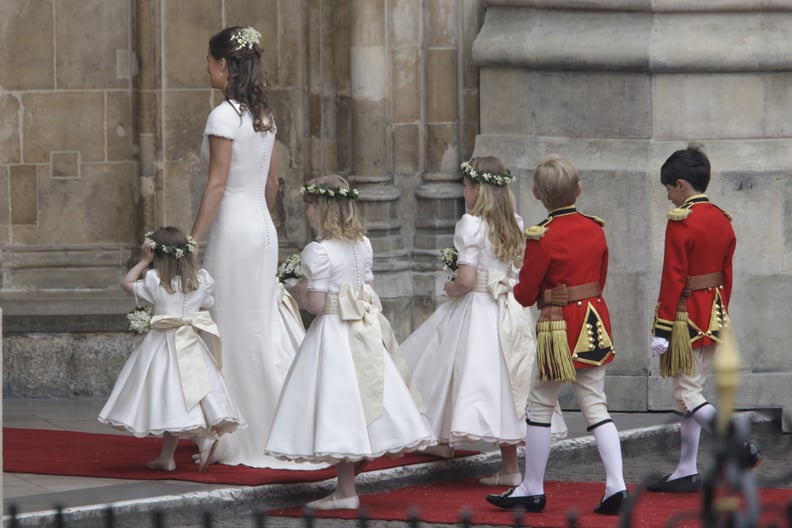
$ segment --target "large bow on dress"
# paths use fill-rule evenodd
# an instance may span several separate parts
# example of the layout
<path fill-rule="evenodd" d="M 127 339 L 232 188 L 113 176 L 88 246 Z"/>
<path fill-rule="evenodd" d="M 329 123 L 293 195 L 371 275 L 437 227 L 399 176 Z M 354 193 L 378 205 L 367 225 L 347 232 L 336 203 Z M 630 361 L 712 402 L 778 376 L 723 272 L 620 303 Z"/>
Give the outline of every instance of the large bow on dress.
<path fill-rule="evenodd" d="M 151 318 L 151 329 L 166 330 L 176 328 L 175 337 L 176 354 L 183 394 L 188 412 L 210 392 L 211 387 L 203 356 L 205 345 L 199 337 L 198 332 L 203 331 L 212 336 L 214 343 L 214 359 L 219 369 L 222 368 L 221 341 L 218 328 L 207 311 L 197 311 L 184 316 L 158 315 Z"/>
<path fill-rule="evenodd" d="M 417 390 L 412 384 L 409 371 L 389 322 L 382 314 L 382 307 L 379 297 L 369 285 L 364 285 L 358 296 L 349 284 L 342 284 L 338 294 L 339 313 L 343 321 L 350 322 L 350 345 L 367 425 L 371 424 L 382 414 L 383 400 L 384 358 L 383 352 L 388 352 L 392 360 L 407 384 L 419 409 L 423 411 L 423 403 Z"/>
<path fill-rule="evenodd" d="M 487 276 L 487 290 L 493 299 L 497 301 L 503 296 L 503 306 L 499 329 L 499 335 L 503 357 L 505 361 L 509 375 L 513 401 L 518 417 L 524 417 L 531 384 L 532 370 L 535 358 L 535 338 L 533 332 L 534 323 L 531 319 L 530 312 L 519 303 L 514 297 L 513 290 L 516 281 L 501 271 L 489 270 Z"/>

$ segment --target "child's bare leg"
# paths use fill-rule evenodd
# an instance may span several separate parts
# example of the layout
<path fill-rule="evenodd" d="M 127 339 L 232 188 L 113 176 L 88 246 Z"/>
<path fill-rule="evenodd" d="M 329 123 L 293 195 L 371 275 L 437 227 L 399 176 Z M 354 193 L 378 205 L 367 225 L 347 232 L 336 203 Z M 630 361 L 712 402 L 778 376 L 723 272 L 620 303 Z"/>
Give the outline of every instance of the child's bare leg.
<path fill-rule="evenodd" d="M 355 464 L 351 462 L 341 462 L 336 466 L 337 472 L 337 486 L 335 494 L 337 498 L 344 498 L 351 497 L 356 495 L 356 491 L 354 469 Z"/>
<path fill-rule="evenodd" d="M 334 493 L 326 497 L 308 503 L 307 507 L 319 510 L 356 509 L 359 507 L 359 499 L 356 494 L 355 483 L 355 463 L 351 462 L 340 462 L 336 465 L 337 475 L 337 485 Z"/>
<path fill-rule="evenodd" d="M 494 475 L 480 479 L 479 484 L 487 486 L 518 486 L 522 481 L 522 476 L 519 471 L 517 452 L 517 445 L 512 445 L 502 444 L 500 447 L 502 461 L 500 469 Z"/>
<path fill-rule="evenodd" d="M 175 471 L 175 463 L 174 456 L 178 441 L 178 437 L 174 436 L 166 431 L 163 436 L 163 441 L 160 456 L 146 463 L 146 467 L 151 470 L 168 471 Z"/>

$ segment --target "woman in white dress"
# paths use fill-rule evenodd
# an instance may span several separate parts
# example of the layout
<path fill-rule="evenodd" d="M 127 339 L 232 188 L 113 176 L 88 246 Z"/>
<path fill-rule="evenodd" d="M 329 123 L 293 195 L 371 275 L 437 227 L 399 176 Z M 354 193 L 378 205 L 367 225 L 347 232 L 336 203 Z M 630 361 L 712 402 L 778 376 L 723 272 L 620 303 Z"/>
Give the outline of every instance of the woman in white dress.
<path fill-rule="evenodd" d="M 217 328 L 206 310 L 212 306 L 214 281 L 205 269 L 199 269 L 195 253 L 195 242 L 173 227 L 165 227 L 145 236 L 142 259 L 126 274 L 121 284 L 123 290 L 135 296 L 136 304 L 145 303 L 152 305 L 152 317 L 148 326 L 139 330 L 147 332 L 144 338 L 131 354 L 119 375 L 112 392 L 98 417 L 99 421 L 127 431 L 138 437 L 163 436 L 161 455 L 145 464 L 151 470 L 175 471 L 174 455 L 179 438 L 207 439 L 200 455 L 199 471 L 205 470 L 213 443 L 217 436 L 236 431 L 243 423 L 220 374 L 222 362 Z M 213 353 L 200 337 L 199 330 L 214 337 L 218 344 Z"/>
<path fill-rule="evenodd" d="M 279 189 L 274 146 L 276 130 L 273 115 L 267 102 L 261 64 L 260 34 L 254 28 L 228 27 L 210 38 L 207 59 L 207 69 L 212 87 L 223 91 L 226 99 L 213 109 L 207 119 L 201 150 L 202 158 L 208 161 L 208 178 L 191 234 L 199 242 L 209 233 L 209 243 L 203 259 L 204 266 L 216 279 L 216 302 L 212 313 L 222 335 L 226 352 L 224 375 L 233 398 L 248 424 L 248 429 L 220 438 L 212 461 L 231 465 L 242 464 L 254 467 L 286 467 L 283 463 L 263 455 L 263 447 L 268 435 L 276 401 L 295 350 L 286 339 L 279 341 L 273 321 L 278 321 L 278 299 L 275 292 L 278 251 L 277 234 L 269 212 Z"/>
<path fill-rule="evenodd" d="M 279 400 L 271 432 L 265 448 L 268 453 L 289 460 L 336 463 L 338 481 L 335 493 L 307 505 L 316 509 L 357 509 L 359 505 L 354 479 L 356 463 L 391 454 L 420 449 L 436 443 L 421 408 L 420 396 L 412 389 L 409 374 L 388 321 L 381 313 L 381 302 L 371 287 L 373 258 L 371 245 L 356 215 L 353 201 L 358 195 L 341 176 L 328 175 L 303 186 L 307 218 L 321 241 L 309 243 L 302 252 L 303 279 L 296 287 L 297 297 L 308 311 L 317 314 L 293 362 Z"/>
<path fill-rule="evenodd" d="M 525 410 L 536 346 L 533 314 L 516 302 L 512 293 L 515 270 L 521 266 L 524 243 L 522 219 L 515 213 L 513 195 L 507 186 L 513 178 L 497 157 L 478 157 L 462 165 L 465 204 L 468 211 L 456 225 L 454 239 L 458 265 L 457 278 L 445 284 L 444 289 L 450 300 L 442 304 L 401 346 L 418 388 L 427 406 L 434 433 L 441 445 L 426 451 L 444 457 L 452 457 L 455 444 L 479 441 L 491 442 L 500 446 L 502 465 L 495 475 L 479 480 L 482 485 L 514 486 L 523 480 L 518 468 L 517 447 L 525 438 Z"/>

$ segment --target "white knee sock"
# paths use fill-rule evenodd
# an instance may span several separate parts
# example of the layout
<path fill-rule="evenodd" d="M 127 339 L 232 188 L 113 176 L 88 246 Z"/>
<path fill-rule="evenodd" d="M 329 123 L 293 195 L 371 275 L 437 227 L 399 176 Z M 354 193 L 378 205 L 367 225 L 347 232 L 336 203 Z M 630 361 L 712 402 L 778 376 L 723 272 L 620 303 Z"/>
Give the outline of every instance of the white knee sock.
<path fill-rule="evenodd" d="M 597 427 L 592 430 L 595 439 L 599 454 L 604 466 L 606 474 L 605 493 L 606 498 L 620 491 L 626 490 L 626 485 L 624 481 L 623 472 L 622 456 L 619 435 L 614 423 L 608 422 Z"/>
<path fill-rule="evenodd" d="M 522 484 L 514 491 L 513 496 L 528 496 L 544 494 L 543 484 L 545 471 L 551 448 L 551 428 L 547 427 L 532 425 L 527 425 L 526 432 L 525 459 L 525 475 Z"/>
<path fill-rule="evenodd" d="M 696 410 L 690 417 L 692 419 L 697 422 L 704 431 L 711 433 L 717 411 L 711 404 L 707 403 Z"/>
<path fill-rule="evenodd" d="M 680 428 L 680 458 L 677 467 L 667 480 L 672 480 L 692 475 L 697 473 L 697 457 L 699 445 L 701 426 L 696 419 L 690 417 L 683 419 Z"/>

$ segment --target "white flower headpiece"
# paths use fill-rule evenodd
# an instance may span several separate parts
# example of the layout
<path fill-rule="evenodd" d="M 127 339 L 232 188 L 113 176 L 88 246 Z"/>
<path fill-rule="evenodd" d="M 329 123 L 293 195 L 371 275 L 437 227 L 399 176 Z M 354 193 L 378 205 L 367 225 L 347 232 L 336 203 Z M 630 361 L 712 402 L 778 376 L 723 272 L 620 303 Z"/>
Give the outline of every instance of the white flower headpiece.
<path fill-rule="evenodd" d="M 147 232 L 144 236 L 144 241 L 154 252 L 173 256 L 177 259 L 181 259 L 185 255 L 193 253 L 196 249 L 197 245 L 196 241 L 190 236 L 186 236 L 186 244 L 179 246 L 153 241 L 153 232 Z"/>
<path fill-rule="evenodd" d="M 237 51 L 243 48 L 253 49 L 253 44 L 259 44 L 261 35 L 255 28 L 248 26 L 248 27 L 240 29 L 230 37 L 230 40 L 236 44 L 235 50 Z"/>
<path fill-rule="evenodd" d="M 468 161 L 461 163 L 460 168 L 464 176 L 473 182 L 481 184 L 482 183 L 498 186 L 505 186 L 512 182 L 514 179 L 507 168 L 503 174 L 494 174 L 487 172 L 481 172 L 474 169 Z"/>
<path fill-rule="evenodd" d="M 356 200 L 359 196 L 359 190 L 353 187 L 349 188 L 346 188 L 338 186 L 329 186 L 323 183 L 317 183 L 315 184 L 303 184 L 300 189 L 300 194 L 309 194 L 337 200 Z"/>

